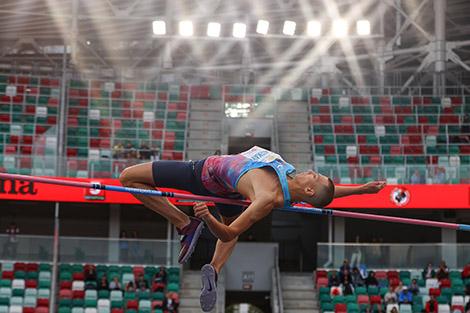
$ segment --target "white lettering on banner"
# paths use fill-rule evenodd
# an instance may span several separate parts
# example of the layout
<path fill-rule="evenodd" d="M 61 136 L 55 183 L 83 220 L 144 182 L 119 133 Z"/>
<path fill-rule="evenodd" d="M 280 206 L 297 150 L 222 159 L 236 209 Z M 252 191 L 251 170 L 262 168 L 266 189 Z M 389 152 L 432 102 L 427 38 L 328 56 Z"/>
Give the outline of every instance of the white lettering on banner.
<path fill-rule="evenodd" d="M 272 162 L 276 160 L 283 160 L 281 156 L 275 153 L 257 146 L 255 146 L 249 150 L 242 153 L 241 154 L 247 158 L 248 158 L 253 161 L 258 162 L 264 162 L 268 163 Z"/>

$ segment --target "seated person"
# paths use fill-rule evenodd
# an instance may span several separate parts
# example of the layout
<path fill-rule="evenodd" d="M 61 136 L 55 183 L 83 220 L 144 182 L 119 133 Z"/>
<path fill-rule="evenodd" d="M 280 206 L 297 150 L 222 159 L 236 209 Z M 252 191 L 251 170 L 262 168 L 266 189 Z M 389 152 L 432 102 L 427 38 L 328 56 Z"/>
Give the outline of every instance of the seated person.
<path fill-rule="evenodd" d="M 447 279 L 449 278 L 449 270 L 445 262 L 446 261 L 441 261 L 439 268 L 436 274 L 436 277 L 438 280 Z"/>
<path fill-rule="evenodd" d="M 352 284 L 349 280 L 348 276 L 345 276 L 344 279 L 345 280 L 341 283 L 339 287 L 342 289 L 343 295 L 349 295 L 354 294 L 354 288 Z"/>
<path fill-rule="evenodd" d="M 432 263 L 428 263 L 428 264 L 424 269 L 422 273 L 422 278 L 425 280 L 429 278 L 435 278 L 436 273 L 432 266 Z"/>
<path fill-rule="evenodd" d="M 167 280 L 167 275 L 164 267 L 160 267 L 158 272 L 156 274 L 155 272 L 154 281 L 156 283 L 161 283 L 166 284 Z"/>
<path fill-rule="evenodd" d="M 328 287 L 338 286 L 340 285 L 340 281 L 336 271 L 332 271 L 328 279 Z"/>
<path fill-rule="evenodd" d="M 412 304 L 412 298 L 413 296 L 411 292 L 410 293 L 407 286 L 404 286 L 398 297 L 398 300 L 399 304 Z"/>
<path fill-rule="evenodd" d="M 106 275 L 103 275 L 99 281 L 98 286 L 97 284 L 97 289 L 100 290 L 109 290 L 109 287 L 107 277 Z"/>
<path fill-rule="evenodd" d="M 416 279 L 413 279 L 409 287 L 409 291 L 414 295 L 412 296 L 415 296 L 419 294 L 419 286 Z"/>
<path fill-rule="evenodd" d="M 109 286 L 109 290 L 121 290 L 121 285 L 119 281 L 119 278 L 116 276 L 114 276 L 112 281 L 110 282 Z"/>
<path fill-rule="evenodd" d="M 145 275 L 140 274 L 137 279 L 135 283 L 136 289 L 142 290 L 144 291 L 148 289 L 149 288 L 148 283 L 144 276 Z"/>
<path fill-rule="evenodd" d="M 354 267 L 351 274 L 351 280 L 352 284 L 356 287 L 360 286 L 364 286 L 365 284 L 364 280 L 362 276 L 357 267 Z"/>
<path fill-rule="evenodd" d="M 384 300 L 385 304 L 393 304 L 397 303 L 398 299 L 393 287 L 391 286 L 390 286 L 387 293 L 384 296 Z"/>
<path fill-rule="evenodd" d="M 378 281 L 375 276 L 375 272 L 374 271 L 370 271 L 368 277 L 366 278 L 365 283 L 367 287 L 372 286 L 378 286 Z"/>
<path fill-rule="evenodd" d="M 436 296 L 431 295 L 430 300 L 426 302 L 425 309 L 426 313 L 437 313 L 438 311 L 438 303 L 435 297 Z"/>
<path fill-rule="evenodd" d="M 125 291 L 128 292 L 135 292 L 135 287 L 133 282 L 131 281 L 129 281 L 126 286 L 126 287 Z"/>
<path fill-rule="evenodd" d="M 96 281 L 97 277 L 96 270 L 93 266 L 86 266 L 85 269 L 84 273 L 84 277 L 85 281 Z"/>

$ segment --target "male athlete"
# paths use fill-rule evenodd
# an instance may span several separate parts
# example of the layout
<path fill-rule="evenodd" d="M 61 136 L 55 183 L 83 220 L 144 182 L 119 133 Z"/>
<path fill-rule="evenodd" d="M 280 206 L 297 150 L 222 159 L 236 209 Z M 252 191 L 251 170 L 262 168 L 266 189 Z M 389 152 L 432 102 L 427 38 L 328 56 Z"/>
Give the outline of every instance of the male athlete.
<path fill-rule="evenodd" d="M 335 198 L 357 194 L 376 193 L 385 186 L 385 182 L 373 182 L 360 186 L 335 186 L 331 179 L 312 171 L 295 174 L 295 167 L 284 161 L 280 155 L 256 146 L 249 150 L 235 155 L 211 156 L 203 160 L 183 162 L 179 161 L 158 161 L 136 165 L 125 169 L 119 178 L 123 186 L 144 189 L 154 189 L 158 187 L 172 188 L 189 191 L 194 194 L 239 199 L 249 199 L 252 203 L 246 208 L 232 205 L 216 204 L 216 207 L 222 218 L 222 223 L 209 213 L 206 205 L 199 203 L 194 206 L 195 215 L 201 219 L 189 217 L 165 198 L 140 195 L 133 195 L 147 207 L 163 216 L 175 226 L 182 237 L 179 258 L 180 263 L 186 262 L 192 254 L 205 222 L 211 231 L 218 239 L 212 262 L 202 267 L 202 279 L 203 287 L 200 300 L 203 311 L 208 312 L 216 305 L 216 276 L 229 257 L 236 243 L 238 236 L 276 208 L 286 207 L 296 202 L 306 202 L 315 207 L 325 207 Z"/>

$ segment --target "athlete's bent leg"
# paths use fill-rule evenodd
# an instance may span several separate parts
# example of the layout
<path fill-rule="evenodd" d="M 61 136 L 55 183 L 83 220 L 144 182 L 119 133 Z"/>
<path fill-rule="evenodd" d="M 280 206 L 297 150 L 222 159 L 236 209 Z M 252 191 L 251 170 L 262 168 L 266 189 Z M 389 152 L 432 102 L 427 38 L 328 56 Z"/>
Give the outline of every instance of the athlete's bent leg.
<path fill-rule="evenodd" d="M 170 202 L 167 198 L 134 194 L 135 197 L 147 207 L 157 213 L 165 217 L 171 223 L 177 227 L 178 233 L 182 236 L 180 253 L 178 259 L 179 263 L 185 263 L 190 257 L 195 248 L 198 239 L 203 228 L 203 222 L 198 219 L 189 217 Z M 152 190 L 155 189 L 152 167 L 152 163 L 144 163 L 127 168 L 120 174 L 120 181 L 123 186 L 128 187 Z"/>
<path fill-rule="evenodd" d="M 143 203 L 146 207 L 163 216 L 179 229 L 183 228 L 191 222 L 189 217 L 175 206 L 166 198 L 162 197 L 148 196 L 137 194 L 133 194 L 133 196 Z M 152 162 L 132 166 L 124 169 L 119 178 L 122 185 L 126 187 L 155 190 L 154 181 L 152 171 Z"/>
<path fill-rule="evenodd" d="M 200 300 L 201 307 L 204 312 L 209 312 L 214 308 L 217 300 L 217 276 L 230 256 L 236 244 L 238 237 L 228 242 L 222 242 L 221 240 L 217 240 L 215 251 L 211 263 L 204 265 L 201 269 L 202 291 L 201 289 Z M 225 225 L 229 225 L 239 216 L 230 217 L 221 217 Z"/>

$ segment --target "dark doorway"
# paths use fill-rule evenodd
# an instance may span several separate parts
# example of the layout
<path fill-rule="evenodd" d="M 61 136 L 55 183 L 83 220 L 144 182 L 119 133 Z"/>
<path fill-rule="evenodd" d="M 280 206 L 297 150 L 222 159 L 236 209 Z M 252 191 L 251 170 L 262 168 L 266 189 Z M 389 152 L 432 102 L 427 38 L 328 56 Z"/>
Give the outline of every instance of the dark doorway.
<path fill-rule="evenodd" d="M 226 293 L 226 309 L 233 305 L 243 303 L 248 303 L 260 309 L 265 313 L 271 313 L 270 296 L 270 292 L 265 292 L 243 291 L 231 291 Z"/>

